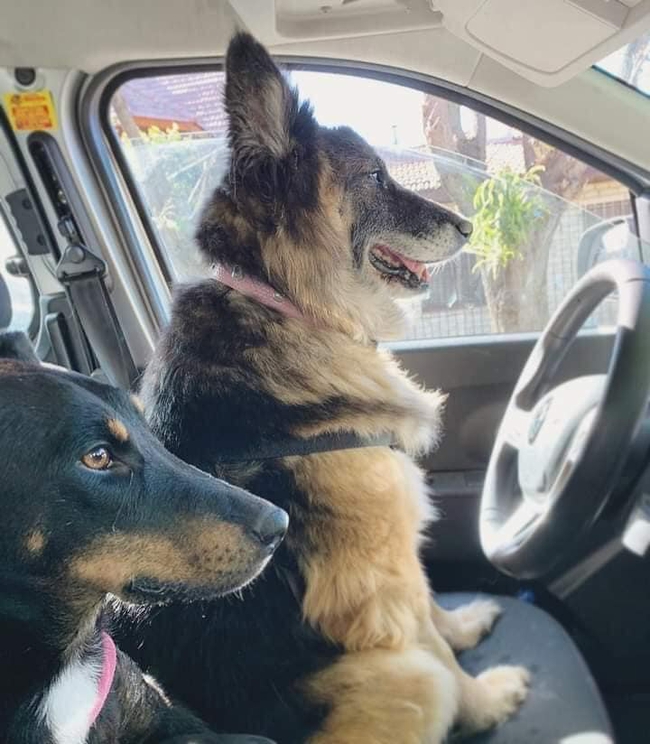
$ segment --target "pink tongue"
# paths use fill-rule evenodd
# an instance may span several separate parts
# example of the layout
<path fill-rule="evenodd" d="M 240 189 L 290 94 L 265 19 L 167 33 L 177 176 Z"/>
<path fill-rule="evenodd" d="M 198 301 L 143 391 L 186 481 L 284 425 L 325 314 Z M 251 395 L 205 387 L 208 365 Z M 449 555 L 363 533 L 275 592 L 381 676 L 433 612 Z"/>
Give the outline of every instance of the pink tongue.
<path fill-rule="evenodd" d="M 408 269 L 423 281 L 428 281 L 430 275 L 427 267 L 423 263 L 407 258 L 400 254 L 399 259 Z"/>
<path fill-rule="evenodd" d="M 426 265 L 421 262 L 406 257 L 393 251 L 386 246 L 379 246 L 379 248 L 400 262 L 413 273 L 423 282 L 428 282 L 430 278 L 430 273 Z"/>

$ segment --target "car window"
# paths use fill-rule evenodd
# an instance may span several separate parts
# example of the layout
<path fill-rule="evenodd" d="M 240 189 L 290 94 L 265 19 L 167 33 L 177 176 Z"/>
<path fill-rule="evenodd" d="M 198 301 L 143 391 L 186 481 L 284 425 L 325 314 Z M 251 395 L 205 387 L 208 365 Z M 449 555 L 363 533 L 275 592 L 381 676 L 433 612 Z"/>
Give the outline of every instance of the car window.
<path fill-rule="evenodd" d="M 630 196 L 625 186 L 593 167 L 505 123 L 448 100 L 403 85 L 341 73 L 294 71 L 290 76 L 305 98 L 309 98 L 322 125 L 351 125 L 377 149 L 396 180 L 421 195 L 472 217 L 475 229 L 467 249 L 454 260 L 435 269 L 428 293 L 411 310 L 413 321 L 405 340 L 540 331 L 571 286 L 596 262 L 615 256 L 640 257 L 640 245 L 634 234 Z M 227 163 L 227 120 L 223 106 L 224 75 L 221 71 L 138 77 L 122 84 L 113 96 L 109 112 L 111 126 L 125 160 L 133 187 L 138 189 L 174 281 L 209 271 L 200 261 L 192 238 L 203 205 L 221 178 Z M 615 303 L 606 304 L 590 322 L 592 326 L 611 324 Z"/>
<path fill-rule="evenodd" d="M 596 68 L 637 90 L 650 96 L 650 31 L 649 31 L 605 58 L 596 64 Z"/>
<path fill-rule="evenodd" d="M 13 237 L 1 213 L 0 214 L 0 330 L 29 330 L 34 316 L 34 301 L 30 281 L 25 278 L 12 276 L 7 270 L 6 265 L 7 260 L 17 257 L 18 250 Z"/>

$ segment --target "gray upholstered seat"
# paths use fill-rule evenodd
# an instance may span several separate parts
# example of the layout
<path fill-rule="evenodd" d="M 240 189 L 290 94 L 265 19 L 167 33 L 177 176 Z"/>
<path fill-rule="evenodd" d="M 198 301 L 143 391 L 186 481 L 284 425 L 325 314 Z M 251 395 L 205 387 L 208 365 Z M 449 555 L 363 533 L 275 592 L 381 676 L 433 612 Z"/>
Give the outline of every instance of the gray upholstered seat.
<path fill-rule="evenodd" d="M 511 598 L 496 597 L 505 610 L 492 634 L 474 649 L 460 655 L 460 662 L 467 671 L 476 674 L 490 666 L 505 664 L 522 664 L 531 671 L 533 678 L 529 697 L 517 715 L 496 730 L 463 740 L 475 744 L 604 744 L 610 744 L 615 741 L 606 710 L 591 673 L 574 643 L 562 627 L 547 613 L 528 603 Z M 476 595 L 462 594 L 441 594 L 436 597 L 441 606 L 449 609 L 471 601 Z"/>

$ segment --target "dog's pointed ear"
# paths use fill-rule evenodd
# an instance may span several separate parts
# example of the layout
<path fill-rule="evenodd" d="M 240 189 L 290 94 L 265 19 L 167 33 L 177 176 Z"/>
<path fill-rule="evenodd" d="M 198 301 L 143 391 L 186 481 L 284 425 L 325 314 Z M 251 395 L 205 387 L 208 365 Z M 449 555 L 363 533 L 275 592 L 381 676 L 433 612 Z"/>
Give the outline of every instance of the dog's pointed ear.
<path fill-rule="evenodd" d="M 291 88 L 265 48 L 248 33 L 240 32 L 231 40 L 226 57 L 226 81 L 225 104 L 229 119 L 229 135 L 234 160 L 247 162 L 270 158 L 278 160 L 287 156 L 291 150 L 291 130 L 299 113 L 298 92 Z"/>
<path fill-rule="evenodd" d="M 40 361 L 34 351 L 30 340 L 26 334 L 22 332 L 4 332 L 0 334 L 0 358 L 2 358 L 31 363 L 40 364 Z"/>

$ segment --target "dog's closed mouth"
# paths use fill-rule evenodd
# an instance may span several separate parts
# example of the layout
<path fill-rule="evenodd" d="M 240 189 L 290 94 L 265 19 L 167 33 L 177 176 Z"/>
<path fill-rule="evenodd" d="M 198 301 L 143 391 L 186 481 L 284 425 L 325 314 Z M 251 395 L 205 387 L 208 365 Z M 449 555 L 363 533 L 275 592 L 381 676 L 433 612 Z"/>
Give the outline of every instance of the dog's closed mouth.
<path fill-rule="evenodd" d="M 420 289 L 429 285 L 430 274 L 426 264 L 404 256 L 382 244 L 377 244 L 370 249 L 369 260 L 372 265 L 382 276 L 387 282 L 398 281 L 409 289 Z"/>
<path fill-rule="evenodd" d="M 242 588 L 252 579 L 248 578 L 238 582 L 233 576 L 232 580 L 226 580 L 222 586 L 191 585 L 179 582 L 163 582 L 149 578 L 133 578 L 124 589 L 122 598 L 128 602 L 146 605 L 166 604 L 177 601 L 186 602 L 215 599 Z"/>
<path fill-rule="evenodd" d="M 132 580 L 125 589 L 125 599 L 136 604 L 164 604 L 174 601 L 190 601 L 194 599 L 211 598 L 222 594 L 211 588 L 200 588 L 190 587 L 181 583 L 169 583 L 147 578 L 138 578 Z"/>

